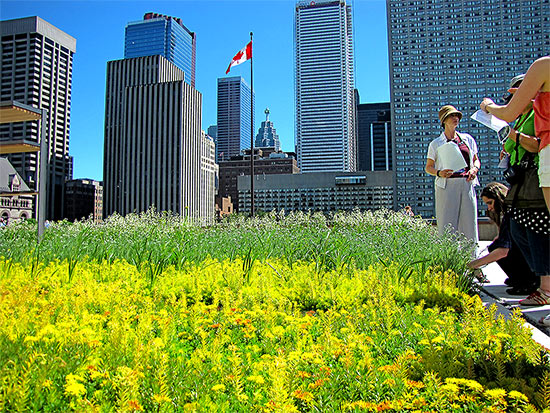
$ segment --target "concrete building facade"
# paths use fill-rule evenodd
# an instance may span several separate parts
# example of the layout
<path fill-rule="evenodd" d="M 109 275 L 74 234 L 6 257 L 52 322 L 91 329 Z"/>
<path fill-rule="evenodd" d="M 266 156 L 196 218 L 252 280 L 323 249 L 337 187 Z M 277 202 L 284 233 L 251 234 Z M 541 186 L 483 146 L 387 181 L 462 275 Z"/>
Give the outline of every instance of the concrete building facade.
<path fill-rule="evenodd" d="M 218 174 L 219 168 L 215 161 L 215 144 L 213 138 L 204 132 L 201 132 L 201 160 L 200 164 L 201 168 L 200 177 L 200 188 L 199 192 L 200 196 L 200 217 L 204 224 L 210 224 L 214 221 L 215 215 L 215 197 L 217 190 Z"/>
<path fill-rule="evenodd" d="M 16 194 L 20 192 L 30 192 L 30 189 L 15 169 L 10 163 L 7 158 L 0 157 L 0 212 L 1 224 L 5 224 L 33 218 L 33 208 L 34 202 L 33 197 L 28 197 Z"/>
<path fill-rule="evenodd" d="M 384 208 L 393 209 L 393 197 L 394 175 L 391 171 L 357 171 L 355 172 L 320 172 L 303 174 L 281 175 L 256 175 L 254 183 L 255 208 L 259 211 L 269 212 L 273 210 L 289 212 L 293 211 L 314 212 L 318 211 L 326 213 L 339 211 L 364 210 L 374 210 Z M 250 211 L 250 176 L 238 176 L 239 211 L 245 213 Z"/>
<path fill-rule="evenodd" d="M 296 149 L 298 165 L 303 172 L 326 171 L 353 171 L 357 169 L 356 161 L 357 155 L 355 128 L 353 36 L 351 2 L 344 0 L 324 0 L 312 1 L 300 0 L 296 3 L 295 14 L 295 76 L 296 98 Z"/>
<path fill-rule="evenodd" d="M 157 210 L 170 211 L 194 219 L 200 219 L 200 205 L 201 117 L 202 95 L 184 81 L 184 72 L 160 55 L 107 62 L 107 73 L 104 157 L 104 217 L 116 212 L 123 215 L 146 210 L 154 205 Z"/>
<path fill-rule="evenodd" d="M 398 208 L 410 204 L 414 211 L 428 218 L 435 214 L 433 177 L 424 172 L 428 144 L 442 132 L 438 118 L 438 111 L 443 105 L 452 104 L 464 114 L 458 130 L 472 135 L 477 140 L 481 169 L 478 175 L 482 186 L 492 181 L 503 181 L 502 171 L 498 168 L 500 145 L 494 132 L 470 119 L 484 97 L 492 97 L 496 102 L 505 93 L 511 78 L 526 71 L 533 60 L 550 53 L 550 4 L 549 0 L 511 0 L 506 2 L 489 0 L 460 0 L 452 1 L 430 0 L 386 0 L 390 74 L 392 129 L 395 151 L 394 163 L 397 177 L 396 194 Z"/>
<path fill-rule="evenodd" d="M 239 193 L 237 185 L 237 180 L 239 176 L 248 175 L 250 180 L 250 150 L 244 150 L 242 155 L 233 156 L 230 160 L 219 162 L 219 178 L 218 205 L 222 205 L 221 199 L 225 197 L 230 197 L 235 212 L 243 212 L 239 210 Z M 254 153 L 254 174 L 260 176 L 275 174 L 294 174 L 299 173 L 295 153 L 275 152 L 274 148 L 255 148 Z"/>
<path fill-rule="evenodd" d="M 0 101 L 16 101 L 40 109 L 46 109 L 48 113 L 45 121 L 47 125 L 45 138 L 48 142 L 47 173 L 47 198 L 45 215 L 47 219 L 61 219 L 63 215 L 65 181 L 70 178 L 72 166 L 69 154 L 69 136 L 73 59 L 76 48 L 76 40 L 72 37 L 39 17 L 30 17 L 0 22 Z M 14 153 L 6 157 L 31 189 L 37 189 L 38 175 L 38 153 Z M 31 121 L 0 125 L 0 141 L 24 139 L 39 142 L 40 122 Z"/>

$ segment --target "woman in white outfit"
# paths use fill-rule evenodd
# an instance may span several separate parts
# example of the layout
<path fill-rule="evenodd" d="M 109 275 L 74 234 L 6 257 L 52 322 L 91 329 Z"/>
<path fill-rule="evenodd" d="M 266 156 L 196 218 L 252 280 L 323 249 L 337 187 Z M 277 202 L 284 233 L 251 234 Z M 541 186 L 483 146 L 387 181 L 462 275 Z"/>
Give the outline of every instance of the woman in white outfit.
<path fill-rule="evenodd" d="M 442 234 L 446 226 L 451 225 L 454 230 L 465 235 L 469 239 L 478 242 L 477 216 L 477 201 L 475 186 L 479 185 L 477 176 L 480 166 L 480 162 L 477 155 L 478 151 L 476 141 L 468 134 L 458 132 L 457 127 L 463 114 L 451 105 L 444 105 L 439 112 L 439 120 L 444 130 L 439 137 L 433 140 L 429 145 L 425 170 L 429 174 L 435 176 L 435 199 L 437 224 L 439 233 Z M 449 142 L 456 144 L 465 161 L 466 167 L 457 171 L 445 169 L 438 152 L 439 148 Z"/>

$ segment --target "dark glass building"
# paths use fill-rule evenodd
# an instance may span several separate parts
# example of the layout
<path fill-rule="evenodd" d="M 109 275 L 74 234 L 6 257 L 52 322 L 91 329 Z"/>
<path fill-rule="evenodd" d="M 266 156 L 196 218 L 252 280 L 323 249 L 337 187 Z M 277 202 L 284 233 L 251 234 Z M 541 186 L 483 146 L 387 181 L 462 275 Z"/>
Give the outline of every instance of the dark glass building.
<path fill-rule="evenodd" d="M 185 73 L 185 82 L 195 87 L 196 34 L 185 27 L 180 18 L 173 17 L 150 12 L 145 14 L 142 21 L 131 22 L 127 24 L 125 31 L 125 43 L 124 58 L 142 57 L 156 55 L 160 55 L 164 57 L 179 68 Z"/>
<path fill-rule="evenodd" d="M 358 161 L 359 169 L 363 171 L 375 171 L 392 170 L 392 151 L 391 128 L 391 119 L 390 102 L 383 103 L 373 103 L 357 104 L 357 111 L 358 153 Z"/>
<path fill-rule="evenodd" d="M 254 122 L 251 118 L 251 107 L 252 101 L 251 88 L 241 76 L 218 78 L 217 91 L 217 158 L 219 162 L 230 159 L 230 157 L 240 154 L 241 150 L 250 148 L 251 140 L 251 126 Z"/>

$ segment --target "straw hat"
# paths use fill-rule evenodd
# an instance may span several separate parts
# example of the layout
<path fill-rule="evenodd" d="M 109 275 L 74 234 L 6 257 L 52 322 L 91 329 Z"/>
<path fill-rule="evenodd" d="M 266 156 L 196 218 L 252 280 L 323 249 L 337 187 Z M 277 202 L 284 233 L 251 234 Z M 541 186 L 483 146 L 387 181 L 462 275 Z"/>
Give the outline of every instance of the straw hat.
<path fill-rule="evenodd" d="M 454 107 L 455 106 L 449 105 L 444 105 L 439 111 L 439 119 L 442 127 L 443 125 L 444 127 L 444 122 L 447 117 L 453 114 L 457 114 L 459 117 L 459 119 L 462 119 L 463 114 Z"/>
<path fill-rule="evenodd" d="M 508 93 L 503 96 L 503 101 L 504 99 L 505 104 L 508 104 L 512 98 L 513 94 L 509 92 L 509 90 L 514 88 L 518 88 L 519 86 L 522 82 L 525 76 L 525 74 L 520 74 L 511 79 L 511 80 L 508 87 Z"/>

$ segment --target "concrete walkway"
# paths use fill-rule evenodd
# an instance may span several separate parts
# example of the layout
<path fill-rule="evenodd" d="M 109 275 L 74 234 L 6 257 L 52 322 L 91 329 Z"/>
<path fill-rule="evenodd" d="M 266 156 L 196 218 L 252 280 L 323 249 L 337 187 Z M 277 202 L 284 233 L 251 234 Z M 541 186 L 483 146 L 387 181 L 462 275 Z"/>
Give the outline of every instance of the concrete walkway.
<path fill-rule="evenodd" d="M 506 293 L 506 289 L 509 288 L 504 282 L 507 276 L 496 263 L 492 263 L 481 269 L 483 273 L 486 277 L 488 282 L 481 284 L 482 292 L 480 295 L 483 301 L 487 305 L 496 304 L 499 313 L 509 318 L 512 311 L 516 308 L 520 309 L 526 321 L 526 326 L 532 330 L 533 339 L 550 351 L 550 328 L 541 324 L 539 320 L 550 313 L 550 305 L 542 306 L 520 306 L 518 302 L 526 296 L 511 296 Z M 480 254 L 484 256 L 488 252 L 483 250 L 491 243 L 488 241 L 480 241 Z"/>

